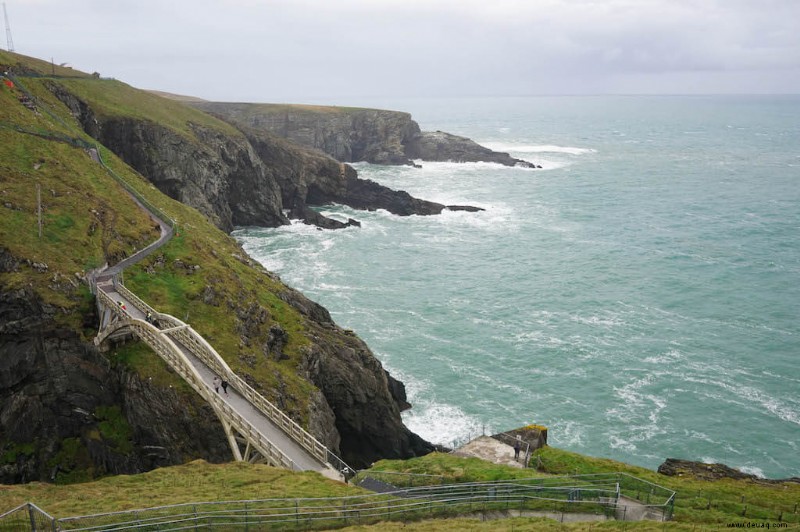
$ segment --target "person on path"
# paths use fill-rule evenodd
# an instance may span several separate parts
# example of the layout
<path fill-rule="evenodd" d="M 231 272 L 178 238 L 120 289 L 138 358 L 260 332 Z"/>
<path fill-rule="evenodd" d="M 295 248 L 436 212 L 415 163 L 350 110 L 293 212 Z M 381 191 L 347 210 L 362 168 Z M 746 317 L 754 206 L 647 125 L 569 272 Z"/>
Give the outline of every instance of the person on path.
<path fill-rule="evenodd" d="M 228 395 L 227 386 L 228 388 L 228 383 L 227 381 L 223 379 L 221 382 L 221 385 L 225 395 Z"/>
<path fill-rule="evenodd" d="M 146 320 L 146 322 L 151 323 L 152 318 L 152 314 L 151 311 L 148 310 L 148 311 L 145 318 Z"/>
<path fill-rule="evenodd" d="M 218 376 L 215 376 L 213 380 L 213 386 L 215 390 L 216 393 L 219 394 L 220 380 Z"/>
<path fill-rule="evenodd" d="M 516 441 L 514 447 L 514 459 L 517 460 L 518 460 L 521 447 L 519 441 Z"/>

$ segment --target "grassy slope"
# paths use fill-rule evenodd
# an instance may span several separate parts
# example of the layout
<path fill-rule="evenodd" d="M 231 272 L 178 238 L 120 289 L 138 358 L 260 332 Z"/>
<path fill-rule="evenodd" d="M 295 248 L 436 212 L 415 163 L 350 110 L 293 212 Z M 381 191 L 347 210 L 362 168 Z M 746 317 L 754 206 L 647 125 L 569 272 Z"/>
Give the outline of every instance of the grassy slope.
<path fill-rule="evenodd" d="M 242 133 L 226 123 L 191 108 L 178 101 L 161 97 L 147 91 L 139 90 L 116 80 L 100 80 L 99 79 L 57 79 L 58 83 L 83 100 L 91 102 L 93 110 L 101 116 L 123 116 L 153 122 L 169 128 L 190 138 L 194 137 L 187 125 L 191 123 L 215 129 L 234 137 L 243 137 Z"/>
<path fill-rule="evenodd" d="M 278 297 L 286 286 L 264 274 L 262 268 L 250 261 L 237 243 L 194 210 L 168 198 L 112 154 L 102 148 L 106 163 L 151 202 L 179 222 L 179 235 L 147 261 L 125 271 L 126 285 L 160 311 L 191 320 L 192 326 L 209 341 L 234 369 L 251 375 L 268 399 L 281 401 L 280 405 L 303 422 L 312 385 L 298 376 L 297 367 L 308 344 L 308 325 L 298 312 Z M 50 265 L 49 275 L 42 274 L 36 289 L 46 300 L 66 304 L 61 292 L 49 290 L 47 282 L 56 263 L 69 274 L 100 265 L 104 259 L 99 235 L 91 239 L 84 236 L 91 224 L 92 208 L 106 213 L 119 237 L 111 241 L 111 250 L 128 254 L 157 238 L 149 220 L 106 173 L 79 148 L 6 129 L 0 127 L 0 180 L 3 200 L 25 208 L 0 222 L 0 236 L 14 256 Z M 193 140 L 190 122 L 241 137 L 236 129 L 199 111 L 112 80 L 88 78 L 76 79 L 22 78 L 22 82 L 40 101 L 41 106 L 59 117 L 61 122 L 44 113 L 37 115 L 16 101 L 21 92 L 0 88 L 0 123 L 89 139 L 65 108 L 46 88 L 46 83 L 60 83 L 107 116 L 128 117 L 159 123 Z M 35 238 L 35 191 L 30 182 L 50 173 L 85 195 L 72 194 L 64 214 L 49 204 L 46 213 L 54 219 L 45 225 L 45 236 L 60 242 L 45 254 Z M 265 358 L 261 345 L 243 345 L 237 332 L 242 324 L 231 307 L 267 310 L 260 332 L 262 336 L 277 321 L 290 335 L 283 352 L 290 357 L 279 362 Z M 174 378 L 164 374 L 160 359 L 141 344 L 111 354 L 113 360 L 133 366 L 139 373 L 177 385 Z M 0 64 L 22 63 L 29 68 L 49 67 L 48 63 L 0 51 Z M 1 282 L 12 287 L 30 281 L 31 269 L 25 268 Z M 217 295 L 213 304 L 204 304 L 202 294 L 210 288 Z M 91 301 L 87 290 L 83 290 L 82 309 L 87 310 Z M 48 180 L 42 183 L 42 191 L 61 190 Z M 75 226 L 76 237 L 67 240 L 65 230 Z M 180 263 L 200 266 L 199 270 L 189 270 L 176 265 Z M 41 158 L 46 162 L 37 171 L 31 169 Z M 101 197 L 87 199 L 90 190 Z M 70 313 L 78 323 L 81 313 Z M 134 239 L 137 245 L 124 245 Z"/>
<path fill-rule="evenodd" d="M 364 490 L 327 479 L 315 472 L 296 473 L 268 466 L 245 463 L 211 464 L 200 460 L 180 466 L 161 468 L 143 474 L 114 476 L 87 483 L 64 486 L 42 483 L 7 486 L 0 486 L 0 514 L 30 500 L 54 516 L 60 517 L 117 511 L 191 502 L 259 499 L 291 497 L 336 497 L 366 493 Z"/>
<path fill-rule="evenodd" d="M 85 151 L 64 142 L 47 140 L 35 135 L 21 133 L 8 126 L 16 126 L 40 133 L 67 134 L 66 128 L 46 115 L 38 114 L 24 107 L 17 99 L 19 93 L 13 92 L 3 85 L 0 89 L 0 192 L 2 219 L 0 223 L 0 242 L 16 258 L 47 265 L 47 272 L 39 272 L 24 264 L 17 272 L 2 275 L 2 284 L 9 289 L 29 286 L 39 293 L 44 301 L 69 310 L 79 309 L 86 310 L 89 298 L 88 290 L 52 289 L 56 284 L 65 286 L 74 279 L 74 274 L 102 265 L 106 255 L 125 256 L 152 241 L 158 234 L 148 216 L 141 212 L 116 183 L 110 180 L 102 168 L 93 163 Z M 41 189 L 42 222 L 42 237 L 38 237 L 37 186 Z M 79 312 L 61 316 L 67 322 L 74 318 L 73 328 L 79 330 Z M 42 93 L 42 102 L 50 95 Z"/>
<path fill-rule="evenodd" d="M 190 502 L 272 498 L 335 497 L 364 493 L 359 489 L 328 480 L 314 472 L 294 473 L 265 466 L 240 463 L 214 465 L 199 461 L 185 465 L 161 469 L 138 475 L 110 477 L 90 483 L 59 486 L 38 483 L 0 487 L 0 513 L 28 501 L 32 501 L 53 515 L 61 517 Z M 769 485 L 743 481 L 725 481 L 708 482 L 685 478 L 666 477 L 649 470 L 609 460 L 588 457 L 553 448 L 538 451 L 548 473 L 499 466 L 473 458 L 462 458 L 440 453 L 404 461 L 381 461 L 373 468 L 377 471 L 411 472 L 442 475 L 456 482 L 484 481 L 558 474 L 590 473 L 623 471 L 678 491 L 674 520 L 667 526 L 677 530 L 715 529 L 735 522 L 768 523 L 775 527 L 781 510 L 783 522 L 794 528 L 800 527 L 800 517 L 793 513 L 794 505 L 800 502 L 800 487 L 796 484 Z M 419 530 L 537 530 L 555 526 L 553 522 L 540 518 L 517 518 L 483 523 L 474 519 L 448 519 L 402 524 L 385 523 L 368 527 L 351 527 L 346 530 L 374 530 L 406 527 Z M 665 525 L 658 523 L 579 523 L 563 526 L 564 530 L 632 528 L 638 530 L 663 530 Z M 742 495 L 748 512 L 743 516 Z"/>
<path fill-rule="evenodd" d="M 541 471 L 515 469 L 487 463 L 473 458 L 466 459 L 439 453 L 404 461 L 381 461 L 374 465 L 373 470 L 440 475 L 457 482 L 473 482 L 536 476 L 544 474 L 559 475 L 623 472 L 670 489 L 677 492 L 674 520 L 678 522 L 699 524 L 720 525 L 744 519 L 776 523 L 783 513 L 783 521 L 800 527 L 800 515 L 795 513 L 800 503 L 800 487 L 797 483 L 769 484 L 739 480 L 700 481 L 692 478 L 670 477 L 659 474 L 651 470 L 607 459 L 589 457 L 551 447 L 547 447 L 535 452 L 542 464 Z"/>

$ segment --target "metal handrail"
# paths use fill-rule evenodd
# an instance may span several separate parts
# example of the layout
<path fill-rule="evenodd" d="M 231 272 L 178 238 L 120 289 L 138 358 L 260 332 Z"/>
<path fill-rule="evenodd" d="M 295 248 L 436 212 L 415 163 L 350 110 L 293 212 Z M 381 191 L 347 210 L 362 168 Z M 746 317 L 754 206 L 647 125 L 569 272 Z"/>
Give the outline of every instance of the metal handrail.
<path fill-rule="evenodd" d="M 128 316 L 104 291 L 97 291 L 101 300 L 123 319 L 108 327 L 97 338 L 98 343 L 117 330 L 125 328 L 131 329 L 163 359 L 198 393 L 209 403 L 221 419 L 225 419 L 251 442 L 270 464 L 292 470 L 300 469 L 293 461 L 246 419 L 233 410 L 223 399 L 211 393 L 197 370 L 168 336 L 161 334 L 160 330 L 151 324 Z"/>
<path fill-rule="evenodd" d="M 324 464 L 329 464 L 339 472 L 353 471 L 347 464 L 271 402 L 265 398 L 232 370 L 214 348 L 190 326 L 177 318 L 166 314 L 156 313 L 156 319 L 169 321 L 173 326 L 186 326 L 169 334 L 180 339 L 182 345 L 186 347 L 205 364 L 225 379 L 261 412 L 310 453 Z M 120 282 L 116 282 L 116 290 L 126 298 L 130 300 L 135 307 L 144 313 L 155 311 Z"/>
<path fill-rule="evenodd" d="M 581 507 L 603 508 L 607 511 L 617 510 L 613 499 L 614 489 L 578 488 L 571 486 L 549 487 L 545 494 L 540 486 L 528 486 L 511 482 L 497 482 L 451 485 L 447 491 L 434 492 L 427 488 L 419 488 L 384 494 L 354 495 L 345 497 L 294 499 L 271 499 L 180 504 L 139 510 L 69 517 L 57 520 L 57 524 L 68 530 L 95 530 L 112 528 L 119 530 L 125 528 L 156 527 L 169 530 L 203 524 L 215 526 L 293 522 L 311 527 L 327 522 L 347 520 L 357 523 L 375 519 L 401 519 L 410 514 L 435 515 L 455 513 L 460 514 L 489 509 L 524 508 L 528 503 L 567 504 L 561 510 L 570 507 L 579 511 Z M 79 528 L 70 526 L 75 523 Z"/>

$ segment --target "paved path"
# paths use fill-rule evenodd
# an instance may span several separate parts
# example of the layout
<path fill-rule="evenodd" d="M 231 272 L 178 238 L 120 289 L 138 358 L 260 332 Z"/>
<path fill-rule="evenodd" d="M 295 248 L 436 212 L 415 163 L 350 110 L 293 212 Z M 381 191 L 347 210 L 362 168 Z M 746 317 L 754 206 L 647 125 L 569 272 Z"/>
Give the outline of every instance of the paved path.
<path fill-rule="evenodd" d="M 227 397 L 220 388 L 220 394 L 235 411 L 252 425 L 267 439 L 293 461 L 298 469 L 318 471 L 332 478 L 340 479 L 330 467 L 320 462 L 303 447 L 291 438 L 271 420 L 229 385 Z M 216 374 L 174 337 L 169 337 L 198 371 L 209 390 L 213 390 L 213 380 Z M 121 294 L 115 291 L 111 282 L 98 282 L 98 288 L 104 291 L 113 301 L 122 302 L 125 306 L 125 312 L 132 318 L 144 320 L 145 315 Z"/>
<path fill-rule="evenodd" d="M 518 460 L 514 460 L 514 451 L 513 447 L 488 436 L 480 436 L 455 450 L 453 454 L 458 456 L 475 457 L 497 464 L 507 465 L 512 467 L 523 468 L 522 457 Z"/>

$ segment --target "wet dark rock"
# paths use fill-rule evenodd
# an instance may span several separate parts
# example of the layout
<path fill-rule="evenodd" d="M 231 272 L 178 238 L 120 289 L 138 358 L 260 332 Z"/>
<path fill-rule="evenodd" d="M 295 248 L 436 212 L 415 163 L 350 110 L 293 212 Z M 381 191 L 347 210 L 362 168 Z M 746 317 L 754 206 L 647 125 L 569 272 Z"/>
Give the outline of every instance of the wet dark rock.
<path fill-rule="evenodd" d="M 690 476 L 702 480 L 712 481 L 724 479 L 747 480 L 764 483 L 778 483 L 789 482 L 800 483 L 800 478 L 796 477 L 784 479 L 767 479 L 732 468 L 724 464 L 716 463 L 711 464 L 700 462 L 671 458 L 667 458 L 658 468 L 658 473 L 668 476 Z"/>
<path fill-rule="evenodd" d="M 14 291 L 0 290 L 0 313 L 3 317 L 3 325 L 0 329 L 0 455 L 15 457 L 12 463 L 0 464 L 0 483 L 51 481 L 53 475 L 68 475 L 78 470 L 92 470 L 96 475 L 138 473 L 162 466 L 182 463 L 200 456 L 211 461 L 230 460 L 230 451 L 213 411 L 196 396 L 179 396 L 174 390 L 159 388 L 114 364 L 90 344 L 80 339 L 76 333 L 59 327 L 54 319 L 57 310 L 42 304 L 34 293 L 24 290 Z M 103 433 L 98 414 L 104 409 L 117 412 L 129 430 L 129 448 Z"/>

